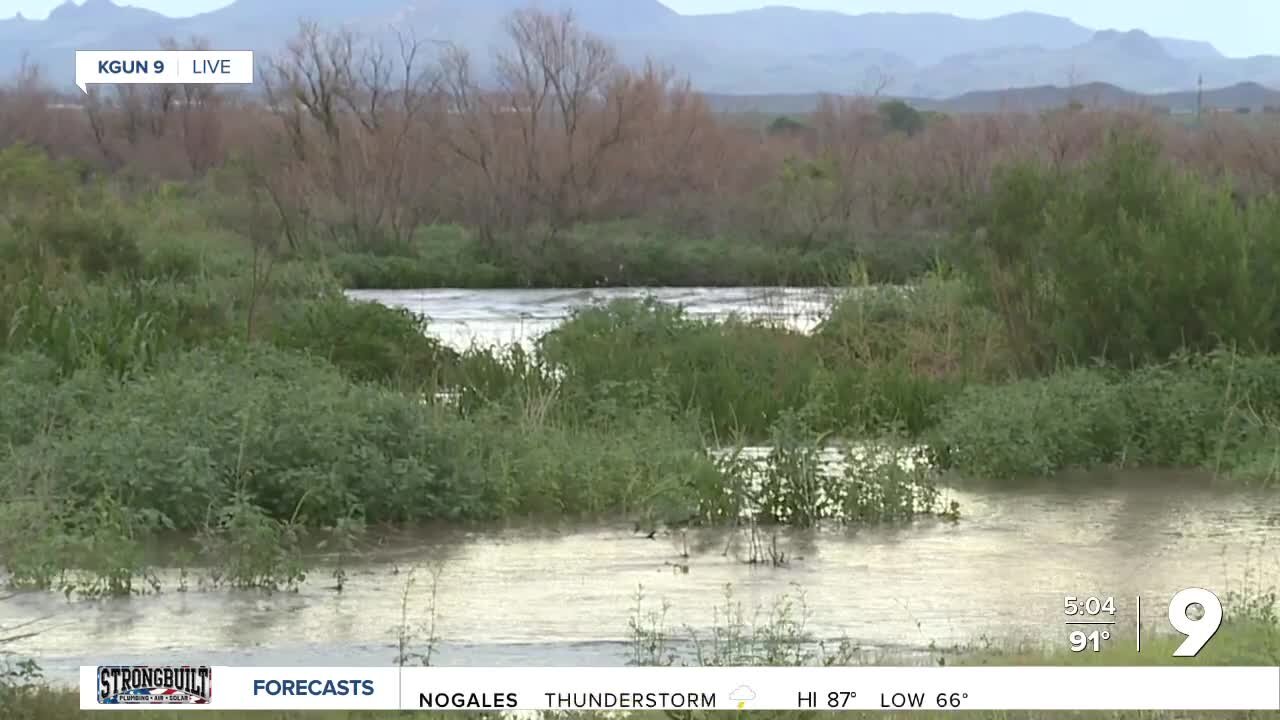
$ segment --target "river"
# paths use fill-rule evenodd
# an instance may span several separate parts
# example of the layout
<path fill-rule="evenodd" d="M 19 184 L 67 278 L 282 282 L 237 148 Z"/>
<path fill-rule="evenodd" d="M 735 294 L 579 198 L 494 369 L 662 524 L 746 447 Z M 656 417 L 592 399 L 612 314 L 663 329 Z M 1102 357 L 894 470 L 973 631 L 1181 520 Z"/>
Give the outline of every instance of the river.
<path fill-rule="evenodd" d="M 1280 513 L 1274 496 L 1217 488 L 1202 474 L 1128 471 L 1068 475 L 1019 491 L 966 484 L 946 490 L 960 505 L 960 521 L 930 520 L 902 526 L 781 533 L 777 542 L 790 561 L 783 567 L 747 564 L 741 535 L 728 530 L 697 530 L 648 538 L 628 526 L 456 529 L 383 538 L 354 562 L 344 591 L 339 594 L 322 566 L 297 591 L 274 594 L 199 589 L 176 593 L 174 571 L 161 572 L 167 592 L 121 599 L 68 600 L 55 593 L 19 593 L 0 603 L 0 628 L 22 626 L 36 633 L 5 646 L 18 657 L 36 657 L 52 681 L 72 683 L 79 664 L 142 663 L 273 665 L 384 665 L 395 661 L 407 577 L 415 566 L 417 582 L 409 594 L 409 625 L 418 627 L 431 615 L 430 568 L 439 568 L 434 600 L 438 665 L 606 665 L 626 662 L 629 626 L 638 587 L 643 586 L 648 611 L 669 602 L 665 623 L 679 634 L 685 626 L 706 633 L 727 584 L 749 613 L 801 588 L 809 611 L 808 630 L 820 638 L 850 638 L 870 657 L 923 657 L 933 646 L 1031 640 L 1066 645 L 1064 596 L 1114 596 L 1118 614 L 1115 642 L 1131 642 L 1134 598 L 1143 595 L 1147 632 L 1166 632 L 1168 599 L 1179 589 L 1197 585 L 1222 593 L 1272 586 L 1280 577 Z M 573 306 L 624 291 L 415 291 L 358 294 L 362 297 L 410 307 L 433 317 L 431 328 L 452 345 L 489 341 L 526 341 L 564 317 Z M 734 311 L 812 327 L 821 299 L 810 291 L 665 290 L 665 298 L 692 303 L 691 313 L 715 317 Z"/>
<path fill-rule="evenodd" d="M 428 332 L 452 347 L 463 350 L 474 343 L 482 345 L 528 343 L 560 323 L 575 309 L 615 299 L 651 297 L 662 302 L 680 305 L 691 318 L 723 318 L 734 313 L 745 318 L 778 322 L 801 331 L 811 330 L 828 310 L 832 301 L 840 291 L 831 289 L 772 287 L 752 288 L 600 288 L 596 289 L 472 290 L 444 289 L 396 291 L 378 290 L 348 291 L 352 298 L 406 308 L 429 319 Z"/>
<path fill-rule="evenodd" d="M 628 624 L 638 586 L 643 586 L 648 610 L 668 601 L 667 626 L 708 630 L 727 583 L 748 612 L 802 588 L 810 612 L 809 631 L 822 638 L 847 637 L 871 651 L 909 655 L 937 645 L 978 643 L 981 639 L 1066 641 L 1063 596 L 1114 596 L 1121 627 L 1132 627 L 1134 596 L 1143 595 L 1150 628 L 1165 631 L 1162 605 L 1179 589 L 1199 585 L 1223 594 L 1280 578 L 1276 549 L 1280 531 L 1274 496 L 1219 492 L 1194 474 L 1130 473 L 1075 476 L 1031 491 L 951 490 L 963 513 L 960 522 L 927 521 L 901 527 L 783 533 L 779 544 L 791 560 L 783 567 L 748 565 L 740 537 L 730 544 L 725 531 L 692 531 L 686 541 L 677 535 L 646 538 L 629 527 L 461 530 L 392 538 L 359 559 L 342 594 L 321 568 L 295 594 L 193 590 L 117 599 L 71 602 L 54 593 L 22 593 L 0 604 L 0 627 L 39 618 L 37 636 L 11 644 L 9 651 L 38 658 L 52 679 L 71 681 L 78 664 L 161 662 L 262 665 L 380 665 L 394 662 L 405 582 L 412 567 L 421 568 L 410 596 L 410 626 L 429 619 L 431 567 L 441 568 L 436 590 L 437 664 L 609 665 L 627 661 Z M 163 581 L 171 589 L 177 581 L 170 571 Z"/>

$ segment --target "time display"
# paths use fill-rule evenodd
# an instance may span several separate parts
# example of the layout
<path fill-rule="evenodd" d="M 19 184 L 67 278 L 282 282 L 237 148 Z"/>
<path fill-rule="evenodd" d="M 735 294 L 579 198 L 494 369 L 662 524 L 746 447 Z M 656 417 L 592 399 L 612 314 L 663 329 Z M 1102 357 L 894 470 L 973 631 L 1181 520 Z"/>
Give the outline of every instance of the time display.
<path fill-rule="evenodd" d="M 1081 615 L 1094 616 L 1105 614 L 1114 616 L 1116 613 L 1114 597 L 1101 598 L 1095 597 L 1078 598 L 1074 596 L 1065 596 L 1065 614 L 1069 617 Z"/>

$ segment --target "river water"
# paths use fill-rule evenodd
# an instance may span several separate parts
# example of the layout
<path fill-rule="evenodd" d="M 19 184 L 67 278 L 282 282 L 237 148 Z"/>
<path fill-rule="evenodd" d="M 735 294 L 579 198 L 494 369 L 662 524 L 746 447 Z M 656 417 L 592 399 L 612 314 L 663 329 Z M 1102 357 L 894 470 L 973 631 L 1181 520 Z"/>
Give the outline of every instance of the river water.
<path fill-rule="evenodd" d="M 615 299 L 651 297 L 662 302 L 680 305 L 693 318 L 723 318 L 734 313 L 745 318 L 778 322 L 801 331 L 811 330 L 827 311 L 839 291 L 813 288 L 762 287 L 758 288 L 608 288 L 573 290 L 555 289 L 516 290 L 467 290 L 445 289 L 398 291 L 373 290 L 351 291 L 347 294 L 353 298 L 406 308 L 429 319 L 428 331 L 456 349 L 464 349 L 474 343 L 481 345 L 527 343 L 559 324 L 575 309 Z"/>
<path fill-rule="evenodd" d="M 748 612 L 803 589 L 812 634 L 826 639 L 848 638 L 864 648 L 870 658 L 923 657 L 932 646 L 1028 640 L 1067 645 L 1063 596 L 1113 596 L 1118 613 L 1114 642 L 1132 642 L 1135 597 L 1142 594 L 1146 632 L 1166 632 L 1168 599 L 1179 589 L 1198 585 L 1222 593 L 1272 586 L 1280 580 L 1280 506 L 1273 495 L 1216 489 L 1203 475 L 1167 472 L 1072 474 L 1016 491 L 966 484 L 946 491 L 961 507 L 959 522 L 931 520 L 904 526 L 781 533 L 776 542 L 789 561 L 782 567 L 748 564 L 743 533 L 727 530 L 660 533 L 651 540 L 627 525 L 447 530 L 385 538 L 357 558 L 343 593 L 336 592 L 322 562 L 298 591 L 275 594 L 200 589 L 176 593 L 174 572 L 161 573 L 166 592 L 123 599 L 68 600 L 55 593 L 19 593 L 0 602 L 0 635 L 35 632 L 4 647 L 19 657 L 36 657 L 54 682 L 72 682 L 79 664 L 181 663 L 260 665 L 385 665 L 395 661 L 404 608 L 419 650 L 434 605 L 437 663 L 465 665 L 604 665 L 625 663 L 637 588 L 643 587 L 645 612 L 669 603 L 664 623 L 677 634 L 712 627 L 727 584 Z M 428 312 L 436 321 L 431 327 L 454 345 L 491 339 L 526 341 L 536 334 L 527 328 L 552 324 L 574 304 L 600 297 L 600 291 L 440 292 L 361 293 Z M 698 313 L 709 315 L 743 309 L 802 325 L 813 311 L 812 295 L 790 290 L 763 302 L 758 291 L 680 291 L 667 297 L 695 299 Z"/>

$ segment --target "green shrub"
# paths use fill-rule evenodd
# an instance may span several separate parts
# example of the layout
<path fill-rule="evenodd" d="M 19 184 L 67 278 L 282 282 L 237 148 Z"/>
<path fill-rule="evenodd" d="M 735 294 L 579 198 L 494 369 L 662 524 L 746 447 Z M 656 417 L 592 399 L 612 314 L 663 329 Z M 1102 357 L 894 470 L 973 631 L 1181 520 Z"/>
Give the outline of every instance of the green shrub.
<path fill-rule="evenodd" d="M 272 325 L 271 340 L 277 346 L 311 354 L 329 361 L 358 381 L 405 382 L 415 385 L 435 382 L 452 353 L 441 346 L 439 341 L 426 335 L 426 321 L 406 310 L 391 308 L 376 303 L 354 301 L 338 293 L 331 293 L 322 299 L 296 302 L 281 310 L 281 315 Z"/>
<path fill-rule="evenodd" d="M 93 371 L 80 372 L 70 378 L 64 378 L 58 363 L 34 352 L 15 355 L 0 355 L 0 434 L 0 461 L 12 448 L 27 444 L 39 434 L 58 431 L 66 426 L 73 417 L 91 407 L 93 401 L 110 388 L 110 381 L 100 373 Z"/>
<path fill-rule="evenodd" d="M 1046 475 L 1069 467 L 1114 464 L 1151 467 L 1205 468 L 1215 472 L 1268 482 L 1273 479 L 1280 401 L 1280 359 L 1218 352 L 1200 356 L 1182 356 L 1168 363 L 1122 374 L 1090 369 L 1064 370 L 1041 380 L 1025 380 L 1005 385 L 968 387 L 941 407 L 938 424 L 927 435 L 942 463 L 976 476 L 1004 479 Z"/>
<path fill-rule="evenodd" d="M 1009 362 L 1002 338 L 989 312 L 954 301 L 957 284 L 931 284 L 911 294 L 898 289 L 868 289 L 840 302 L 813 336 L 759 323 L 730 319 L 723 322 L 688 318 L 681 309 L 652 301 L 620 301 L 582 310 L 540 340 L 539 353 L 547 371 L 558 378 L 566 405 L 587 407 L 576 398 L 603 399 L 629 407 L 667 406 L 677 414 L 694 413 L 716 437 L 762 438 L 784 413 L 814 406 L 823 408 L 816 425 L 825 431 L 869 436 L 898 430 L 914 435 L 928 428 L 937 406 L 967 382 L 1007 375 Z"/>
<path fill-rule="evenodd" d="M 965 283 L 933 273 L 911 288 L 858 286 L 836 304 L 815 331 L 814 341 L 828 369 L 836 412 L 849 413 L 841 425 L 868 433 L 899 429 L 914 437 L 929 428 L 939 405 L 966 384 L 1007 378 L 1014 368 L 1003 329 L 993 314 L 972 302 Z"/>
<path fill-rule="evenodd" d="M 0 257 L 6 264 L 7 275 L 11 282 L 19 277 L 43 274 L 56 270 L 62 273 L 72 273 L 89 278 L 99 278 L 110 273 L 137 277 L 143 268 L 143 257 L 135 233 L 110 211 L 77 209 L 32 218 L 22 218 L 13 224 L 0 244 Z"/>
<path fill-rule="evenodd" d="M 901 132 L 911 136 L 923 130 L 925 125 L 925 117 L 915 108 L 901 100 L 894 100 L 881 103 L 877 108 L 887 130 Z"/>
<path fill-rule="evenodd" d="M 369 249 L 352 248 L 326 256 L 325 263 L 345 288 L 402 289 L 444 287 L 500 287 L 515 284 L 515 277 L 510 269 L 495 264 L 495 258 L 485 256 L 473 231 L 452 225 L 430 225 L 419 229 L 405 246 L 398 248 L 396 254 L 376 253 Z"/>
<path fill-rule="evenodd" d="M 996 315 L 973 301 L 971 291 L 964 282 L 932 273 L 910 288 L 865 286 L 856 287 L 834 305 L 830 313 L 816 329 L 815 335 L 824 355 L 833 361 L 872 365 L 891 365 L 921 377 L 972 380 L 987 380 L 1007 377 L 1015 370 L 1004 330 Z"/>
<path fill-rule="evenodd" d="M 197 227 L 167 231 L 148 227 L 139 241 L 143 254 L 142 276 L 146 278 L 203 282 L 211 278 L 247 276 L 251 273 L 251 248 L 248 241 L 228 233 Z M 285 263 L 276 267 L 273 277 L 280 269 Z"/>
<path fill-rule="evenodd" d="M 462 266 L 441 266 L 429 259 L 391 256 L 381 257 L 372 255 L 345 253 L 327 259 L 328 266 L 344 287 L 355 289 L 407 289 L 449 287 L 503 287 L 513 283 L 510 272 L 488 262 L 478 261 Z"/>
<path fill-rule="evenodd" d="M 37 234 L 54 254 L 73 263 L 76 269 L 86 277 L 95 278 L 108 274 L 137 275 L 142 268 L 143 258 L 135 233 L 117 218 L 105 213 L 74 212 L 50 217 L 38 226 L 29 228 L 29 232 Z"/>
<path fill-rule="evenodd" d="M 53 161 L 43 150 L 20 144 L 0 148 L 0 225 L 22 218 L 27 218 L 60 211 L 71 205 L 79 189 L 76 169 L 71 163 Z"/>
<path fill-rule="evenodd" d="M 300 507 L 310 521 L 330 524 L 357 504 L 372 518 L 389 521 L 432 517 L 438 510 L 439 485 L 429 467 L 431 440 L 423 406 L 418 400 L 388 391 L 356 385 L 321 363 L 265 348 L 229 349 L 217 352 L 206 349 L 173 358 L 165 367 L 94 399 L 94 412 L 75 415 L 63 431 L 44 435 L 17 450 L 8 469 L 5 497 L 41 496 L 67 498 L 80 508 L 108 489 L 136 512 L 156 512 L 162 526 L 184 529 L 198 528 L 238 493 L 246 493 L 273 518 L 290 518 Z"/>
<path fill-rule="evenodd" d="M 998 386 L 978 386 L 966 388 L 945 405 L 939 425 L 928 433 L 929 443 L 943 466 L 958 468 L 973 476 L 997 479 L 1044 476 L 1064 468 L 1108 464 L 1123 458 L 1130 422 L 1116 387 L 1100 371 L 1080 369 L 1061 372 L 1042 380 L 1025 380 Z"/>
<path fill-rule="evenodd" d="M 52 160 L 42 151 L 18 145 L 0 149 L 0 263 L 0 279 L 9 281 L 45 272 L 54 267 L 92 277 L 110 274 L 135 275 L 141 270 L 143 258 L 139 246 L 136 226 L 126 221 L 118 204 L 111 202 L 100 186 L 82 184 L 72 164 Z"/>
<path fill-rule="evenodd" d="M 612 516 L 642 516 L 666 519 L 687 518 L 697 509 L 699 496 L 722 493 L 726 482 L 716 464 L 706 455 L 701 435 L 659 412 L 638 410 L 613 419 L 594 412 L 590 421 L 565 422 L 543 412 L 546 407 L 532 397 L 528 403 L 493 405 L 473 413 L 460 422 L 442 424 L 448 452 L 440 458 L 440 472 L 452 479 L 457 492 L 451 496 L 449 510 L 458 516 L 492 519 L 522 515 L 546 518 Z"/>
<path fill-rule="evenodd" d="M 1224 344 L 1247 350 L 1276 349 L 1280 332 L 1280 201 L 1266 197 L 1240 207 L 1225 186 L 1183 173 L 1162 159 L 1158 145 L 1144 138 L 1114 137 L 1101 155 L 1082 169 L 1057 171 L 1031 164 L 1008 168 L 998 175 L 992 195 L 981 207 L 975 222 L 979 228 L 963 261 L 980 291 L 980 300 L 1000 316 L 1024 367 L 1047 372 L 1061 362 L 1102 360 L 1113 366 L 1128 367 L 1163 360 L 1180 351 L 1206 352 Z"/>
<path fill-rule="evenodd" d="M 954 379 L 931 377 L 897 364 L 859 365 L 852 364 L 829 371 L 814 382 L 820 391 L 829 395 L 820 427 L 832 431 L 850 433 L 857 437 L 875 436 L 888 433 L 916 437 L 932 426 L 939 406 L 950 398 L 964 386 L 963 382 Z"/>
<path fill-rule="evenodd" d="M 142 517 L 152 517 L 149 527 L 193 530 L 219 523 L 227 508 L 250 503 L 271 520 L 329 527 L 355 512 L 370 522 L 493 519 L 515 514 L 561 513 L 571 515 L 624 512 L 687 493 L 689 487 L 707 480 L 714 467 L 702 451 L 702 437 L 660 412 L 595 413 L 589 422 L 562 422 L 536 402 L 495 402 L 464 417 L 393 390 L 355 383 L 324 363 L 265 346 L 229 346 L 181 354 L 146 376 L 101 388 L 87 404 L 91 411 L 73 413 L 17 447 L 0 473 L 0 505 L 43 498 L 63 508 L 52 515 L 71 524 L 104 495 Z M 49 373 L 37 366 L 27 374 Z"/>
<path fill-rule="evenodd" d="M 539 349 L 551 369 L 558 373 L 567 392 L 594 397 L 611 390 L 633 393 L 636 383 L 652 388 L 652 393 L 677 410 L 700 413 L 713 431 L 725 436 L 741 432 L 756 435 L 764 433 L 783 409 L 803 406 L 821 362 L 804 335 L 779 328 L 732 319 L 722 322 L 689 319 L 681 309 L 648 300 L 636 301 L 624 300 L 578 311 L 573 317 L 541 339 Z"/>

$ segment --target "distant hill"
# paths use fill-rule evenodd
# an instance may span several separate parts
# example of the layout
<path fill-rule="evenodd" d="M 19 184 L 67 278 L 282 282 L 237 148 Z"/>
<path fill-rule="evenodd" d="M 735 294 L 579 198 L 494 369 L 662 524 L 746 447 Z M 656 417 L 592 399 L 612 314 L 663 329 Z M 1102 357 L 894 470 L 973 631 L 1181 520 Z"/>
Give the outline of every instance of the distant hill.
<path fill-rule="evenodd" d="M 901 99 L 922 110 L 952 113 L 1039 112 L 1065 107 L 1074 102 L 1090 108 L 1121 109 L 1165 109 L 1174 113 L 1192 113 L 1197 107 L 1197 91 L 1155 94 L 1136 93 L 1105 83 L 1089 83 L 1075 87 L 1045 86 L 989 91 L 975 91 L 944 99 L 883 96 L 877 100 Z M 725 113 L 779 115 L 800 115 L 812 112 L 818 108 L 824 94 L 748 95 L 707 94 L 708 102 L 715 111 Z M 1241 83 L 1230 87 L 1204 90 L 1202 100 L 1205 110 L 1234 110 L 1244 107 L 1255 113 L 1266 108 L 1280 108 L 1280 91 L 1252 83 Z"/>
<path fill-rule="evenodd" d="M 975 91 L 941 101 L 923 102 L 927 108 L 950 112 L 991 112 L 1004 110 L 1026 112 L 1035 112 L 1064 107 L 1074 102 L 1086 107 L 1116 109 L 1164 109 L 1176 113 L 1191 113 L 1197 109 L 1197 91 L 1151 94 L 1135 93 L 1107 83 L 1090 83 L 1073 87 L 1044 86 L 1000 91 Z M 1201 101 L 1206 110 L 1247 108 L 1251 111 L 1261 111 L 1268 107 L 1280 107 L 1280 92 L 1255 83 L 1241 83 L 1224 88 L 1204 89 Z"/>
<path fill-rule="evenodd" d="M 51 76 L 70 84 L 75 49 L 141 49 L 156 47 L 161 38 L 203 36 L 218 48 L 278 51 L 296 31 L 298 19 L 312 19 L 330 27 L 345 26 L 378 36 L 393 27 L 412 30 L 420 37 L 456 43 L 474 51 L 481 65 L 503 41 L 501 22 L 512 10 L 531 5 L 554 11 L 572 9 L 584 27 L 609 39 L 629 63 L 652 57 L 687 73 L 701 90 L 724 94 L 885 93 L 936 100 L 978 91 L 1105 83 L 1137 93 L 1167 93 L 1192 89 L 1202 75 L 1207 86 L 1222 87 L 1243 83 L 1280 87 L 1280 57 L 1226 58 L 1210 44 L 1191 39 L 1157 38 L 1140 31 L 1096 31 L 1060 17 L 1024 11 L 982 21 L 935 13 L 874 13 L 854 15 L 777 6 L 725 14 L 683 16 L 655 0 L 255 0 L 239 0 L 222 9 L 190 18 L 175 19 L 102 0 L 76 5 L 69 0 L 44 20 L 0 19 L 0 74 L 10 73 L 24 56 L 45 65 Z"/>

